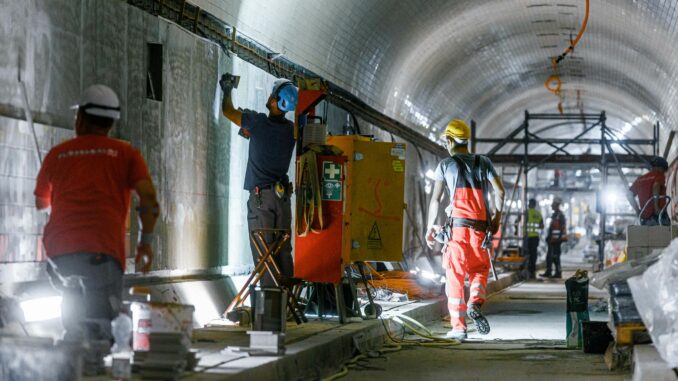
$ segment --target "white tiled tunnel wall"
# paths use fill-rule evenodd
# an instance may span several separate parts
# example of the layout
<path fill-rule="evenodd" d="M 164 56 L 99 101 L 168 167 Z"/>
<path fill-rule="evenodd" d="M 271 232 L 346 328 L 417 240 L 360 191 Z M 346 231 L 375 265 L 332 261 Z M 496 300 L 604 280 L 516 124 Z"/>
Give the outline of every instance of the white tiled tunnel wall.
<path fill-rule="evenodd" d="M 194 0 L 195 4 L 236 26 L 238 30 L 346 88 L 375 107 L 396 118 L 418 127 L 422 134 L 428 135 L 428 128 L 439 131 L 452 116 L 476 119 L 482 136 L 500 136 L 518 125 L 526 108 L 533 112 L 556 112 L 559 99 L 544 88 L 545 79 L 553 73 L 549 58 L 561 54 L 578 30 L 584 15 L 584 0 L 462 1 L 387 1 L 327 0 L 314 2 L 253 0 L 242 1 Z M 678 49 L 672 49 L 677 34 L 678 6 L 675 1 L 651 0 L 627 1 L 592 1 L 588 27 L 572 59 L 566 59 L 559 69 L 563 81 L 564 109 L 578 113 L 577 100 L 583 101 L 585 112 L 607 111 L 609 126 L 619 128 L 640 118 L 629 133 L 628 137 L 652 137 L 652 123 L 658 120 L 668 129 L 675 129 L 678 121 L 678 108 L 673 101 L 678 93 Z"/>

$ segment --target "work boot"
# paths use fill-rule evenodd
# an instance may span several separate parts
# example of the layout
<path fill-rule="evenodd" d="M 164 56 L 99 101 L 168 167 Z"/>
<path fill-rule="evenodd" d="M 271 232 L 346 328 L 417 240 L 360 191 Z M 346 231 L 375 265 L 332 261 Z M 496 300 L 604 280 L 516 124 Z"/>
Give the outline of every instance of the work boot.
<path fill-rule="evenodd" d="M 447 332 L 445 337 L 449 339 L 453 339 L 462 341 L 466 339 L 467 335 L 466 331 L 462 330 L 457 330 L 453 329 Z"/>
<path fill-rule="evenodd" d="M 481 335 L 487 335 L 490 331 L 490 327 L 489 323 L 482 313 L 480 309 L 481 306 L 478 304 L 471 304 L 468 308 L 467 315 L 473 320 L 477 330 Z"/>
<path fill-rule="evenodd" d="M 549 278 L 556 279 L 560 279 L 562 278 L 562 274 L 561 273 L 557 273 L 551 276 L 549 276 Z"/>
<path fill-rule="evenodd" d="M 546 272 L 539 274 L 540 277 L 549 278 L 552 276 L 550 272 Z"/>

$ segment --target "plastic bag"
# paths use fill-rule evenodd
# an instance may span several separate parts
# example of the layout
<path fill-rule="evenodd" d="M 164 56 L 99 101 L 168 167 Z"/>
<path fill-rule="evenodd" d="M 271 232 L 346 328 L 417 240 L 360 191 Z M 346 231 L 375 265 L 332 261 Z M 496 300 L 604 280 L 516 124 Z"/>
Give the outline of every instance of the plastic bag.
<path fill-rule="evenodd" d="M 678 295 L 676 291 L 678 287 L 678 239 L 674 239 L 670 245 L 664 249 L 658 262 L 648 268 L 643 275 L 630 278 L 628 282 L 632 292 L 637 308 L 658 352 L 671 368 L 678 367 Z"/>
<path fill-rule="evenodd" d="M 655 262 L 659 257 L 662 251 L 656 250 L 649 255 L 638 259 L 612 265 L 604 270 L 599 272 L 594 273 L 591 277 L 591 285 L 601 290 L 606 288 L 608 284 L 623 281 L 631 277 L 643 274 L 651 264 Z"/>

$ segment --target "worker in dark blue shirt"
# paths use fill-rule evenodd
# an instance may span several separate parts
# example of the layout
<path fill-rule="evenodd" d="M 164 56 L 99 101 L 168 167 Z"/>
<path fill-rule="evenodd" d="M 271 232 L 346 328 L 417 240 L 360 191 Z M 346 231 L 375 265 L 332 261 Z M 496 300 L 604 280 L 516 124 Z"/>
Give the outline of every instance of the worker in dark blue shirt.
<path fill-rule="evenodd" d="M 248 228 L 250 232 L 256 229 L 266 228 L 273 229 L 291 229 L 291 202 L 292 186 L 287 175 L 295 145 L 293 122 L 285 118 L 286 113 L 295 109 L 298 97 L 298 90 L 289 80 L 277 80 L 267 101 L 266 106 L 269 111 L 268 115 L 251 111 L 242 111 L 234 108 L 231 97 L 231 93 L 234 83 L 229 80 L 232 76 L 225 74 L 219 82 L 224 93 L 222 111 L 225 117 L 240 127 L 239 134 L 249 139 L 249 152 L 244 185 L 244 189 L 250 193 L 247 205 L 248 213 Z M 294 273 L 291 244 L 289 240 L 276 257 L 276 261 L 281 271 L 283 282 L 292 279 Z M 273 280 L 267 272 L 261 281 L 261 286 L 274 286 Z M 254 262 L 258 263 L 258 252 L 250 240 Z M 265 236 L 267 243 L 272 243 L 276 237 L 270 234 Z"/>

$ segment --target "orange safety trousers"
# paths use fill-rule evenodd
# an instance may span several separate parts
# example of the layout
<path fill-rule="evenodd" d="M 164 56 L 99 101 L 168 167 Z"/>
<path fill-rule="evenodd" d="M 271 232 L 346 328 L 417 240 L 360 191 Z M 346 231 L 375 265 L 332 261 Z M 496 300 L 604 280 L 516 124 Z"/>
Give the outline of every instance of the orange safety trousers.
<path fill-rule="evenodd" d="M 490 260 L 487 251 L 481 247 L 486 233 L 463 227 L 454 227 L 452 237 L 448 243 L 443 256 L 443 266 L 446 270 L 446 292 L 448 299 L 448 308 L 450 315 L 452 328 L 456 330 L 466 330 L 466 324 L 465 320 L 467 308 L 464 292 L 465 278 L 467 274 L 470 282 L 470 291 L 469 304 L 484 304 L 486 288 L 490 266 Z"/>

